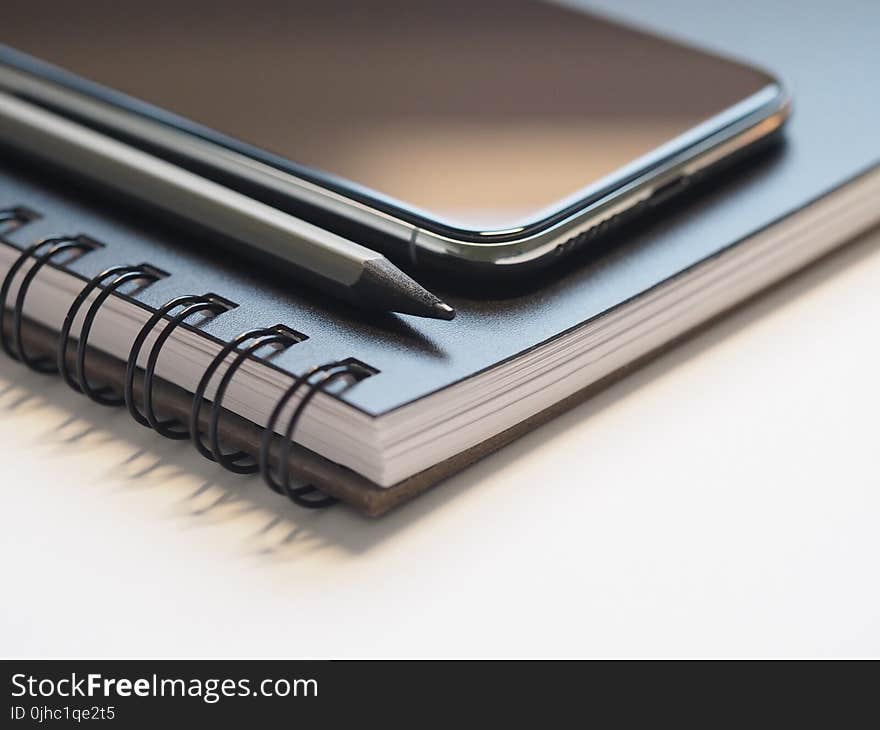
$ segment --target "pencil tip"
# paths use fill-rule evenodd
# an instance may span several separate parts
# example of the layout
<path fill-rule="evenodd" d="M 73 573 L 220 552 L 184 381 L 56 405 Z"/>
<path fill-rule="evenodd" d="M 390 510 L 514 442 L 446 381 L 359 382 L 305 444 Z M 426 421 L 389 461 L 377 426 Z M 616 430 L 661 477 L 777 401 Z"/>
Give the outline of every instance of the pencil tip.
<path fill-rule="evenodd" d="M 456 314 L 455 310 L 450 306 L 442 301 L 438 301 L 434 306 L 434 310 L 436 314 L 436 318 L 447 320 L 453 320 Z"/>
<path fill-rule="evenodd" d="M 455 310 L 404 273 L 384 257 L 366 261 L 361 276 L 352 288 L 359 301 L 370 307 L 428 318 L 451 320 L 455 317 Z"/>

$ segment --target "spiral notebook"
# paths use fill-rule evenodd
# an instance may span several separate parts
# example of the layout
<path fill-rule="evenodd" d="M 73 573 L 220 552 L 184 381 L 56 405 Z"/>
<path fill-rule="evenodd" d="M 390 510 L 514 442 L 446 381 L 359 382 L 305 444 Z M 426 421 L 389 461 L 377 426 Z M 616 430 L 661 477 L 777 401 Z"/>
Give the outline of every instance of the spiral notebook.
<path fill-rule="evenodd" d="M 76 181 L 8 157 L 0 170 L 0 262 L 3 350 L 26 366 L 63 377 L 69 385 L 98 403 L 127 408 L 135 422 L 169 438 L 188 439 L 208 458 L 237 473 L 260 473 L 269 486 L 304 507 L 321 507 L 339 499 L 370 515 L 380 515 L 584 398 L 596 388 L 732 306 L 880 222 L 880 145 L 875 130 L 880 104 L 871 84 L 877 54 L 866 53 L 815 74 L 810 46 L 828 42 L 820 24 L 796 17 L 797 33 L 763 40 L 763 63 L 786 71 L 795 93 L 796 111 L 784 143 L 758 160 L 747 161 L 679 203 L 601 240 L 556 268 L 517 287 L 473 292 L 448 288 L 442 280 L 426 282 L 459 311 L 454 322 L 365 313 L 285 282 L 235 259 L 222 248 L 115 200 L 82 190 Z M 842 19 L 851 40 L 877 19 L 875 10 L 863 6 Z M 714 29 L 719 44 L 739 38 L 735 23 Z M 847 113 L 838 115 L 830 99 L 847 98 Z"/>

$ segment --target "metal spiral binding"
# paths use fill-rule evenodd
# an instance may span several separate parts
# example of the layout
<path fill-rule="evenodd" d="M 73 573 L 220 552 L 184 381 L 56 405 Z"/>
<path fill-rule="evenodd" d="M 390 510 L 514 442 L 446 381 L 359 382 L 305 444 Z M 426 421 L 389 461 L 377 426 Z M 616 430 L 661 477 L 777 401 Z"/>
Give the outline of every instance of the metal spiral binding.
<path fill-rule="evenodd" d="M 331 505 L 338 501 L 336 498 L 325 495 L 312 485 L 301 486 L 295 488 L 291 486 L 289 462 L 295 429 L 307 405 L 317 394 L 344 377 L 360 380 L 368 374 L 355 367 L 350 361 L 336 361 L 314 367 L 299 376 L 278 401 L 266 425 L 261 441 L 258 464 L 260 472 L 266 484 L 274 491 L 287 497 L 299 506 L 311 509 L 320 509 Z M 272 472 L 270 461 L 270 450 L 276 424 L 282 412 L 293 397 L 305 385 L 308 389 L 288 421 L 281 444 L 277 474 Z M 320 379 L 316 382 L 310 382 L 311 377 L 321 374 Z"/>
<path fill-rule="evenodd" d="M 159 280 L 162 276 L 161 272 L 145 264 L 133 266 L 114 266 L 98 274 L 88 281 L 72 303 L 64 320 L 59 337 L 57 351 L 57 369 L 68 385 L 75 390 L 84 394 L 96 403 L 107 406 L 116 406 L 124 404 L 124 397 L 113 393 L 109 386 L 95 387 L 88 382 L 85 371 L 85 362 L 89 335 L 96 316 L 105 301 L 125 284 L 136 281 L 151 283 Z M 67 361 L 71 328 L 77 314 L 90 294 L 101 287 L 106 282 L 110 282 L 104 286 L 87 311 L 78 337 L 75 362 L 75 377 L 70 371 Z"/>
<path fill-rule="evenodd" d="M 176 418 L 158 419 L 153 404 L 153 385 L 156 367 L 161 349 L 176 329 L 188 318 L 197 313 L 208 313 L 215 316 L 227 311 L 236 305 L 220 301 L 210 295 L 188 295 L 174 298 L 169 301 L 153 314 L 139 332 L 132 345 L 127 362 L 123 393 L 124 401 L 130 414 L 135 421 L 170 439 L 180 440 L 190 438 L 190 431 Z M 161 320 L 169 316 L 172 311 L 183 306 L 181 311 L 172 317 L 154 343 L 149 353 L 143 377 L 143 414 L 137 407 L 134 397 L 134 384 L 138 357 L 149 334 Z"/>
<path fill-rule="evenodd" d="M 42 268 L 68 254 L 83 255 L 104 245 L 82 235 L 68 236 L 59 235 L 45 238 L 23 249 L 0 284 L 0 347 L 11 357 L 40 373 L 59 373 L 70 387 L 100 404 L 110 406 L 125 405 L 135 421 L 171 439 L 190 439 L 201 454 L 234 473 L 247 474 L 259 472 L 269 487 L 301 507 L 312 509 L 327 507 L 339 501 L 311 485 L 294 487 L 290 483 L 290 460 L 295 430 L 310 400 L 344 378 L 354 383 L 375 372 L 353 360 L 336 361 L 313 367 L 298 377 L 276 404 L 263 433 L 257 458 L 243 451 L 225 451 L 220 443 L 219 427 L 226 392 L 240 366 L 269 345 L 284 350 L 304 338 L 280 325 L 244 332 L 225 344 L 206 368 L 193 396 L 188 425 L 177 418 L 159 418 L 155 412 L 153 394 L 156 367 L 162 348 L 177 328 L 196 313 L 217 316 L 237 306 L 212 294 L 174 297 L 153 313 L 138 333 L 129 351 L 121 396 L 109 386 L 93 386 L 86 377 L 86 356 L 90 331 L 104 302 L 128 283 L 139 282 L 147 286 L 166 275 L 148 264 L 110 267 L 88 280 L 69 307 L 60 330 L 55 357 L 32 357 L 24 348 L 22 330 L 26 297 L 30 286 Z M 143 374 L 143 410 L 138 409 L 134 396 L 139 357 L 148 337 L 163 320 L 168 320 L 150 349 Z M 277 424 L 285 408 L 300 391 L 303 395 L 286 424 L 274 472 L 270 461 L 271 448 Z M 199 424 L 208 386 L 227 358 L 235 354 L 225 371 L 211 400 L 206 444 Z M 73 373 L 68 363 L 72 326 L 84 304 L 95 290 L 99 292 L 85 314 L 77 341 Z M 12 337 L 6 328 L 7 302 L 15 278 L 29 260 L 33 261 L 20 284 L 12 311 Z M 11 221 L 26 222 L 35 216 L 15 208 L 0 210 L 0 223 Z"/>
<path fill-rule="evenodd" d="M 194 446 L 207 459 L 215 461 L 228 470 L 240 474 L 250 474 L 259 471 L 258 463 L 244 451 L 224 452 L 219 442 L 219 423 L 222 412 L 222 402 L 226 391 L 235 373 L 248 358 L 264 347 L 274 345 L 286 348 L 296 344 L 297 340 L 288 334 L 282 333 L 276 328 L 264 328 L 245 332 L 237 336 L 223 347 L 204 372 L 193 397 L 190 419 L 190 433 Z M 239 352 L 224 374 L 212 400 L 209 420 L 208 445 L 204 443 L 199 425 L 200 416 L 208 384 L 226 358 L 235 351 Z M 252 339 L 251 344 L 239 351 L 240 346 Z"/>
<path fill-rule="evenodd" d="M 0 209 L 0 224 L 5 223 L 12 223 L 15 224 L 3 231 L 6 233 L 10 232 L 19 226 L 39 217 L 36 213 L 20 206 L 15 207 Z"/>
<path fill-rule="evenodd" d="M 17 209 L 11 208 L 5 209 L 0 209 L 0 223 L 5 222 L 12 221 L 16 221 L 16 222 L 20 219 L 18 214 Z"/>
<path fill-rule="evenodd" d="M 206 369 L 196 389 L 192 403 L 189 430 L 194 446 L 205 457 L 238 474 L 249 474 L 260 472 L 269 487 L 288 498 L 299 506 L 311 509 L 327 507 L 337 502 L 335 498 L 325 495 L 312 485 L 291 487 L 289 464 L 293 433 L 308 403 L 318 393 L 344 377 L 357 381 L 368 375 L 369 371 L 357 367 L 352 361 L 337 361 L 314 367 L 298 377 L 276 405 L 264 430 L 259 454 L 256 460 L 244 451 L 224 451 L 220 443 L 219 428 L 225 394 L 235 374 L 245 361 L 267 346 L 274 345 L 286 348 L 299 341 L 275 327 L 252 330 L 238 335 L 221 349 Z M 308 389 L 288 422 L 282 443 L 277 475 L 271 471 L 270 452 L 275 426 L 284 408 L 303 386 Z M 222 364 L 233 353 L 237 353 L 218 384 L 211 406 L 206 445 L 199 424 L 208 385 Z M 322 378 L 316 382 L 309 380 L 321 372 Z"/>
<path fill-rule="evenodd" d="M 53 374 L 57 372 L 54 359 L 50 357 L 33 358 L 25 350 L 22 338 L 22 327 L 25 298 L 32 282 L 41 269 L 48 263 L 66 253 L 73 252 L 84 254 L 99 247 L 99 244 L 81 235 L 73 236 L 58 235 L 45 238 L 25 248 L 9 269 L 0 286 L 0 346 L 12 358 L 21 362 L 34 371 L 45 374 Z M 12 342 L 7 335 L 5 322 L 9 292 L 15 277 L 28 260 L 35 261 L 25 275 L 19 287 L 13 309 Z"/>

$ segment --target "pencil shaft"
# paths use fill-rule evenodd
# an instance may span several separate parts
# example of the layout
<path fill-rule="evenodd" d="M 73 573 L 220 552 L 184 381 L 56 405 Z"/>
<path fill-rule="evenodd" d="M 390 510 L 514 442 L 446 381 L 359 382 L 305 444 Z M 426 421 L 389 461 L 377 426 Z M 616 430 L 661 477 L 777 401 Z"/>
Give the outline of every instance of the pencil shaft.
<path fill-rule="evenodd" d="M 431 317 L 450 318 L 441 301 L 398 269 L 381 254 L 170 163 L 14 96 L 0 92 L 0 139 L 16 149 L 54 164 L 138 200 L 159 208 L 240 243 L 244 254 L 253 249 L 262 257 L 288 265 L 291 273 L 300 272 L 310 284 L 364 306 Z M 379 279 L 374 274 L 378 266 L 382 273 Z"/>

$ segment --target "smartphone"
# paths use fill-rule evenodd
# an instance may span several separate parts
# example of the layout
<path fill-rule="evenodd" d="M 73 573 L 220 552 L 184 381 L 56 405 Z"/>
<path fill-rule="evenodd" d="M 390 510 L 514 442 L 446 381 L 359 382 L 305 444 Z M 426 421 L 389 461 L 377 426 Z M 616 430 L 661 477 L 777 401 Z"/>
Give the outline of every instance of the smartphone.
<path fill-rule="evenodd" d="M 0 88 L 160 156 L 250 196 L 413 264 L 487 274 L 531 270 L 579 247 L 616 221 L 676 194 L 722 163 L 775 135 L 788 115 L 789 95 L 781 82 L 765 71 L 567 6 L 534 0 L 483 0 L 479 2 L 426 2 L 422 0 L 217 1 L 77 2 L 32 1 L 5 9 L 0 38 Z"/>

